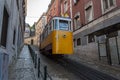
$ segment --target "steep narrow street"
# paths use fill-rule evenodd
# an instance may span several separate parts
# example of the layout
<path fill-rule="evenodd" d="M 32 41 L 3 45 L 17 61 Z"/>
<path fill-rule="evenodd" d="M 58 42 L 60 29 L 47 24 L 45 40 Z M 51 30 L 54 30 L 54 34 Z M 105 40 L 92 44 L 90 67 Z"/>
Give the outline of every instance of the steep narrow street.
<path fill-rule="evenodd" d="M 120 80 L 120 0 L 0 0 L 0 80 Z"/>

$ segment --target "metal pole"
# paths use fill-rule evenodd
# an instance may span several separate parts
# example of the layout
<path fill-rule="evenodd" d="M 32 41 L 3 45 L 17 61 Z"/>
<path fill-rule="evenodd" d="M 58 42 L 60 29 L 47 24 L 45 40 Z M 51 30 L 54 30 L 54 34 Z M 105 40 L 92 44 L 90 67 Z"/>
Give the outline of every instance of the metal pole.
<path fill-rule="evenodd" d="M 32 50 L 32 54 L 33 62 L 34 64 L 34 60 L 35 58 L 34 57 L 35 55 L 32 49 L 30 50 Z"/>
<path fill-rule="evenodd" d="M 35 62 L 35 68 L 37 68 L 37 54 L 35 54 L 35 60 L 34 58 Z"/>
<path fill-rule="evenodd" d="M 34 64 L 35 55 L 32 49 L 32 54 L 33 62 Z"/>
<path fill-rule="evenodd" d="M 40 76 L 40 57 L 38 60 L 38 79 Z"/>
<path fill-rule="evenodd" d="M 100 44 L 98 39 L 98 48 L 99 60 L 101 60 L 100 51 Z"/>
<path fill-rule="evenodd" d="M 47 66 L 45 66 L 44 69 L 44 80 L 47 80 Z"/>

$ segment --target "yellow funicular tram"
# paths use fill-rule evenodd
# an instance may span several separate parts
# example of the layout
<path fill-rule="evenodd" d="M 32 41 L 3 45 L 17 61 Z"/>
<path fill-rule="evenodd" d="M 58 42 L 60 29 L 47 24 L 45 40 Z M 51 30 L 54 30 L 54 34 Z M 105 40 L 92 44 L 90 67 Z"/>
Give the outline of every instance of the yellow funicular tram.
<path fill-rule="evenodd" d="M 42 34 L 40 36 L 40 49 L 43 51 L 48 51 L 52 54 L 73 54 L 73 36 L 71 23 L 71 19 L 69 18 L 57 17 L 53 17 L 50 21 L 45 27 Z"/>

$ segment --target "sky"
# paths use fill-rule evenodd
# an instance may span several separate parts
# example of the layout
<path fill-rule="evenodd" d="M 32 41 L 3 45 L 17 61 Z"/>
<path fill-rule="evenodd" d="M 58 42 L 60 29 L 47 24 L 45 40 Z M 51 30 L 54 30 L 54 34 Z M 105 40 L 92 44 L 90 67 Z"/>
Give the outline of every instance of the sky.
<path fill-rule="evenodd" d="M 43 13 L 44 12 L 46 12 L 48 8 L 48 6 L 51 0 L 27 0 L 27 10 L 26 23 L 27 23 L 31 26 L 35 23 L 33 22 L 37 22 L 40 17 Z"/>

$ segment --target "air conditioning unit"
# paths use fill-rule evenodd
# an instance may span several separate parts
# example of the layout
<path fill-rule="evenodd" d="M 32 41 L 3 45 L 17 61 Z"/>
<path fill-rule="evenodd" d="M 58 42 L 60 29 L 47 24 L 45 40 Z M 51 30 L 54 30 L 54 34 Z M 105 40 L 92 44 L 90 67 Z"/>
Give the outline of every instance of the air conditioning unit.
<path fill-rule="evenodd" d="M 0 48 L 0 80 L 8 80 L 8 66 L 9 60 L 9 56 L 6 52 L 5 50 Z"/>

